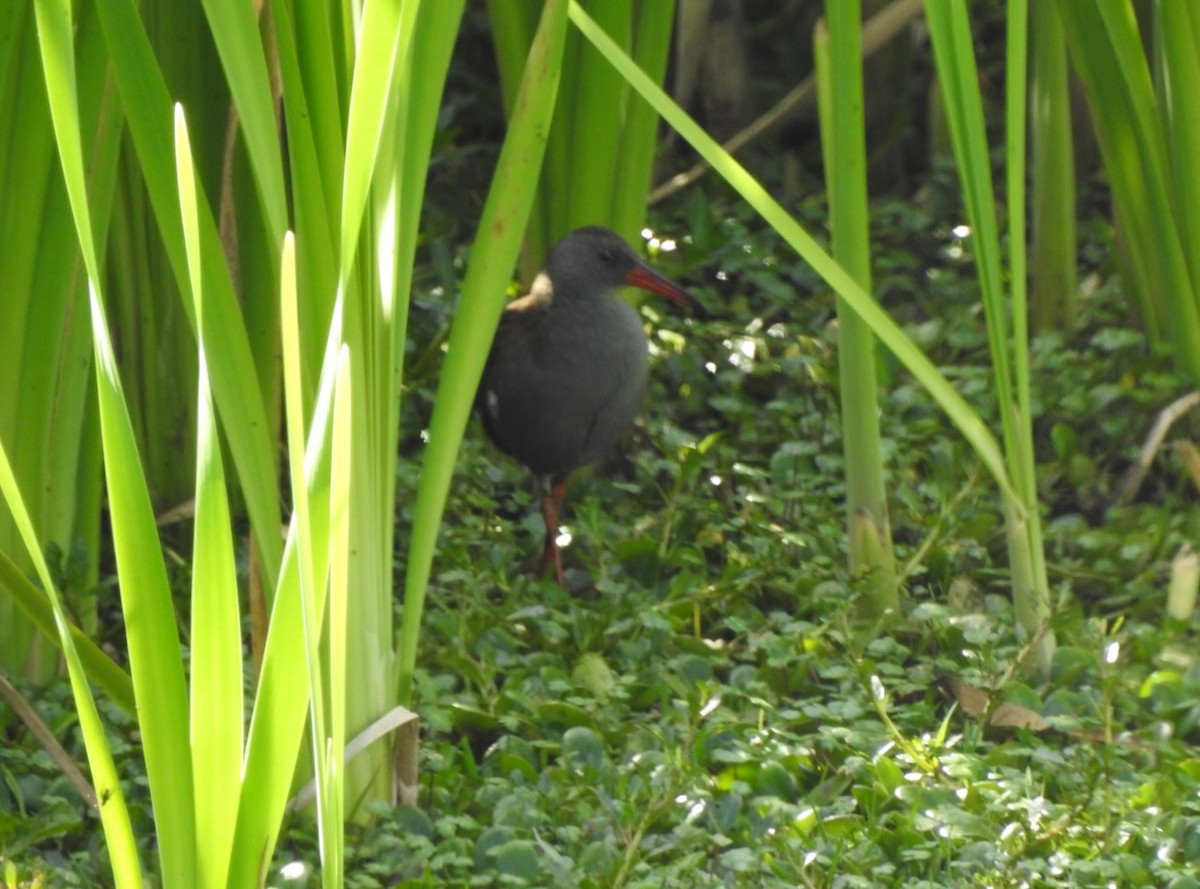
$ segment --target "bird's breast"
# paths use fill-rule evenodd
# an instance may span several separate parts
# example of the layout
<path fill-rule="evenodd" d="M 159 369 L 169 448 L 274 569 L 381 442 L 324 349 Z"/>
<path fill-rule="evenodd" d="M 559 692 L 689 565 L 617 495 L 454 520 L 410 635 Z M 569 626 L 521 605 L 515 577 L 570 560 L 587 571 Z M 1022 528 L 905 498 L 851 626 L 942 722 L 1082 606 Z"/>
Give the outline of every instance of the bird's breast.
<path fill-rule="evenodd" d="M 638 413 L 646 385 L 648 344 L 638 313 L 616 296 L 595 300 L 584 306 L 553 306 L 557 311 L 536 320 L 531 312 L 502 325 L 494 344 L 481 389 L 481 410 L 487 431 L 498 446 L 540 474 L 560 474 L 600 458 L 628 431 Z"/>

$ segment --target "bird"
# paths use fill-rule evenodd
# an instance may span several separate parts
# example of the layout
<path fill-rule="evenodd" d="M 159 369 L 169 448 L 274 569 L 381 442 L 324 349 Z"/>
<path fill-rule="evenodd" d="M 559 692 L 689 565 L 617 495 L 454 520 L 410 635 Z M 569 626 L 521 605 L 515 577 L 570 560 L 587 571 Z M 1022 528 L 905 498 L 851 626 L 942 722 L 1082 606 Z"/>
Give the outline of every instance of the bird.
<path fill-rule="evenodd" d="M 484 369 L 476 401 L 486 433 L 495 446 L 529 468 L 537 481 L 545 530 L 539 577 L 553 564 L 556 583 L 566 589 L 561 554 L 556 540 L 567 474 L 606 455 L 630 429 L 640 409 L 648 376 L 648 340 L 638 313 L 619 294 L 621 287 L 634 286 L 666 297 L 705 317 L 704 308 L 693 296 L 643 262 L 625 240 L 608 228 L 592 225 L 571 231 L 551 248 L 528 293 L 509 302 L 503 311 Z"/>

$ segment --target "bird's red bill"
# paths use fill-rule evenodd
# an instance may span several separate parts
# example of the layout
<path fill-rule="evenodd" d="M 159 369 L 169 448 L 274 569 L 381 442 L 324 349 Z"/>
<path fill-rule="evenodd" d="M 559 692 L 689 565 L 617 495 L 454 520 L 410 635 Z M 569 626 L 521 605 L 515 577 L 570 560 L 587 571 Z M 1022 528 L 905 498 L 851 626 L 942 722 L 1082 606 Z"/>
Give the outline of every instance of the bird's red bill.
<path fill-rule="evenodd" d="M 669 280 L 648 267 L 639 265 L 634 267 L 627 276 L 626 280 L 628 284 L 652 292 L 659 294 L 689 307 L 696 308 L 700 305 L 696 299 Z"/>

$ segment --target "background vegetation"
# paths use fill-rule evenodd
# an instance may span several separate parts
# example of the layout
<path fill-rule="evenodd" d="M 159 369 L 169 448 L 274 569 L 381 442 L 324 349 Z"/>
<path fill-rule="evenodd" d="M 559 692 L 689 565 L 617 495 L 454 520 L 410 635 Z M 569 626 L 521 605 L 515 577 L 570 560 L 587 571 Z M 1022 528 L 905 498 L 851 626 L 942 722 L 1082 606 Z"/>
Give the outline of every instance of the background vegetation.
<path fill-rule="evenodd" d="M 103 291 L 127 392 L 131 430 L 170 430 L 198 448 L 211 487 L 219 450 L 205 446 L 202 365 L 163 377 L 119 320 L 123 310 L 149 342 L 179 324 L 172 360 L 197 353 L 186 310 L 203 320 L 215 259 L 260 277 L 261 348 L 295 350 L 287 401 L 279 365 L 254 349 L 245 370 L 271 429 L 282 429 L 281 402 L 294 412 L 287 491 L 301 491 L 289 552 L 317 554 L 317 565 L 226 542 L 227 577 L 200 581 L 204 539 L 189 522 L 164 526 L 151 554 L 176 597 L 158 620 L 194 684 L 216 610 L 186 593 L 238 581 L 243 609 L 225 638 L 253 639 L 254 596 L 297 604 L 276 654 L 280 713 L 299 746 L 305 713 L 323 796 L 318 811 L 283 812 L 292 767 L 251 773 L 239 792 L 269 791 L 277 810 L 251 819 L 280 845 L 268 862 L 234 845 L 228 884 L 314 885 L 819 886 L 936 885 L 1195 886 L 1200 837 L 1195 591 L 1194 422 L 1185 415 L 1149 450 L 1141 445 L 1162 411 L 1195 386 L 1185 334 L 1153 320 L 1153 275 L 1184 274 L 1176 256 L 1138 259 L 1118 169 L 1145 171 L 1166 207 L 1188 143 L 1171 87 L 1189 76 L 1191 20 L 1136 19 L 1132 5 L 1065 27 L 1058 46 L 1033 46 L 1052 120 L 1089 133 L 1087 106 L 1063 87 L 1062 59 L 1073 34 L 1100 27 L 1152 123 L 1139 161 L 1118 157 L 1120 133 L 1078 145 L 1078 237 L 1032 263 L 1034 301 L 1044 275 L 1081 284 L 1027 336 L 1019 296 L 1024 136 L 1012 133 L 1020 5 L 928 3 L 941 68 L 956 44 L 961 122 L 945 125 L 924 27 L 908 30 L 901 55 L 874 57 L 864 76 L 873 292 L 903 339 L 865 346 L 877 359 L 879 445 L 901 608 L 862 609 L 878 592 L 854 560 L 846 513 L 850 463 L 865 457 L 845 444 L 845 308 L 813 269 L 833 275 L 818 252 L 831 215 L 814 106 L 741 156 L 781 208 L 766 226 L 742 198 L 755 187 L 730 166 L 700 181 L 655 205 L 646 236 L 651 261 L 696 292 L 718 318 L 702 323 L 644 306 L 653 344 L 652 393 L 629 446 L 573 488 L 566 557 L 572 593 L 527 576 L 538 538 L 532 491 L 472 424 L 456 452 L 474 386 L 467 385 L 514 264 L 521 224 L 506 243 L 474 239 L 477 221 L 545 213 L 533 230 L 556 232 L 555 212 L 510 165 L 536 161 L 557 84 L 529 83 L 533 119 L 511 121 L 514 63 L 498 84 L 486 10 L 438 3 L 446 19 L 406 21 L 459 34 L 444 90 L 403 80 L 431 63 L 424 43 L 347 46 L 354 19 L 296 22 L 296 34 L 326 33 L 331 91 L 280 56 L 341 135 L 271 159 L 238 142 L 235 165 L 280 164 L 292 202 L 257 167 L 238 228 L 242 256 L 271 257 L 265 268 L 232 261 L 203 214 L 217 193 L 228 96 L 249 81 L 172 82 L 187 121 L 160 162 L 176 158 L 156 199 L 176 201 L 177 268 L 138 263 L 133 233 L 153 244 L 144 204 L 114 198 L 120 213 L 96 212 L 108 189 L 143 187 L 122 138 L 93 144 L 86 191 L 100 230 L 82 224 L 52 159 L 63 123 L 20 104 L 45 86 L 30 3 L 11 6 L 2 37 L 4 113 L 41 122 L 2 146 L 11 158 L 42 159 L 45 218 L 71 246 L 62 255 L 4 247 L 12 294 L 66 294 L 56 349 L 92 348 L 87 301 Z M 35 631 L 7 643 L 0 725 L 0 885 L 109 885 L 138 862 L 166 885 L 189 881 L 163 844 L 231 843 L 223 830 L 165 822 L 149 749 L 182 736 L 154 730 L 119 664 L 138 657 L 113 587 L 130 585 L 107 533 L 72 517 L 38 582 L 65 595 L 58 619 L 79 622 L 77 678 L 88 671 L 116 784 L 106 786 L 88 738 L 93 806 L 63 762 L 85 759 L 86 695 L 53 677 L 57 656 Z M 340 633 L 379 679 L 362 711 L 379 716 L 397 687 L 421 715 L 420 780 L 398 808 L 378 782 L 384 745 L 359 784 L 336 768 L 343 733 Z M 350 549 L 327 504 L 353 488 L 352 464 L 389 492 L 352 523 L 377 530 L 364 576 L 377 578 L 358 619 L 376 623 L 383 656 L 335 616 L 357 606 L 315 580 Z M 747 103 L 763 108 L 808 72 L 795 53 L 803 9 L 745 4 L 739 19 Z M 56 496 L 85 516 L 99 503 L 100 465 L 94 437 L 11 434 L 32 408 L 6 404 L 0 441 L 16 455 L 79 482 L 71 496 L 49 490 L 40 513 L 63 523 Z M 192 487 L 197 455 L 155 460 L 139 438 L 149 503 L 172 505 Z M 288 219 L 300 245 L 320 230 L 327 246 L 297 257 L 299 287 L 318 291 L 328 315 L 289 322 Z M 99 435 L 86 369 L 50 418 Z M 581 45 L 578 9 L 545 6 L 546 58 Z M 1014 528 L 1045 577 L 1031 620 L 1014 585 Z M 74 35 L 79 70 L 106 71 L 94 8 L 82 5 Z M 138 320 L 138 302 L 119 308 L 135 283 L 165 287 L 179 317 Z M 395 62 L 396 92 L 365 95 L 356 73 L 374 51 Z M 331 317 L 351 331 L 328 342 L 394 344 L 375 367 L 325 346 Z M 247 715 L 270 698 L 261 637 L 246 659 Z M 97 80 L 80 77 L 77 107 L 85 134 L 108 112 Z M 243 709 L 225 689 L 193 700 L 192 712 L 222 700 L 227 738 L 242 738 Z M 4 565 L 5 603 L 46 601 L 25 579 L 29 565 Z M 1097 58 L 1080 81 L 1101 106 L 1116 62 Z M 108 243 L 103 274 L 78 265 L 78 242 Z M 348 171 L 358 136 L 381 147 L 359 181 Z M 657 159 L 660 181 L 695 159 L 677 142 Z M 405 322 L 383 325 L 390 286 L 413 300 Z M 17 714 L 25 701 L 65 748 L 61 753 Z M 1062 145 L 1039 173 L 1035 134 L 1034 181 L 1062 180 Z M 165 75 L 169 32 L 143 9 Z M 1070 190 L 1031 209 L 1035 221 L 1077 201 Z M 192 143 L 201 203 L 189 210 L 187 148 Z M 381 433 L 353 460 L 343 454 L 363 426 Z M 154 420 L 152 406 L 183 401 L 185 421 Z M 218 38 L 196 55 L 236 72 Z M 120 798 L 130 827 L 122 846 L 108 823 Z M 23 206 L 12 160 L 2 206 Z M 199 8 L 174 33 L 210 33 Z M 299 196 L 344 210 L 307 218 Z M 17 299 L 29 332 L 53 326 Z M 408 195 L 403 224 L 386 228 L 397 195 Z M 179 394 L 130 394 L 165 377 Z M 172 461 L 183 467 L 184 493 L 167 491 Z M 36 407 L 46 398 L 24 384 L 9 391 Z M 985 178 L 998 200 L 971 207 Z M 710 107 L 711 131 L 738 126 Z M 542 9 L 531 3 L 522 57 Z M 216 540 L 247 525 L 216 520 Z M 360 814 L 341 838 L 342 805 Z M 983 309 L 980 278 L 1000 284 Z M 381 270 L 392 242 L 402 271 Z M 73 266 L 72 287 L 51 280 Z"/>

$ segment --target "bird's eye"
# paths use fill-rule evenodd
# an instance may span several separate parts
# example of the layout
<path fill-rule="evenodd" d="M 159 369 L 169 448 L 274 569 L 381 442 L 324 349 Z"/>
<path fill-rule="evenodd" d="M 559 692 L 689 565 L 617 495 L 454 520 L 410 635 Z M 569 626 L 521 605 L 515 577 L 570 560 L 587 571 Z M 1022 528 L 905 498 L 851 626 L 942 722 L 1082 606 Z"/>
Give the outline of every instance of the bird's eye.
<path fill-rule="evenodd" d="M 616 251 L 610 247 L 603 247 L 600 251 L 600 258 L 607 262 L 613 262 L 616 258 Z"/>

